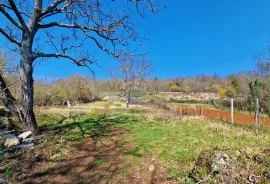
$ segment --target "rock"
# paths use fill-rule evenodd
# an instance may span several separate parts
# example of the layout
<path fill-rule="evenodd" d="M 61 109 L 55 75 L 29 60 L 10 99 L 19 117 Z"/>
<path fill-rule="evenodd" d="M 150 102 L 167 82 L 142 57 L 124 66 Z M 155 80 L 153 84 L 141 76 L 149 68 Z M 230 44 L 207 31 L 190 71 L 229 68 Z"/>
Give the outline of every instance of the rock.
<path fill-rule="evenodd" d="M 50 156 L 50 159 L 54 160 L 61 157 L 61 155 L 62 154 L 58 153 L 57 154 Z"/>
<path fill-rule="evenodd" d="M 217 150 L 214 154 L 214 156 L 212 162 L 212 172 L 216 172 L 218 173 L 223 170 L 234 170 L 235 168 L 235 159 L 224 152 L 218 151 Z"/>
<path fill-rule="evenodd" d="M 242 155 L 240 151 L 238 149 L 236 152 L 236 156 L 239 157 Z"/>
<path fill-rule="evenodd" d="M 68 149 L 62 148 L 61 147 L 60 152 L 64 155 L 68 155 L 68 151 L 69 153 Z"/>
<path fill-rule="evenodd" d="M 28 132 L 25 132 L 19 135 L 18 138 L 23 139 L 23 140 L 30 136 L 32 133 L 31 131 L 26 131 Z"/>
<path fill-rule="evenodd" d="M 5 184 L 6 183 L 4 179 L 5 178 L 1 178 L 0 176 L 0 184 Z"/>
<path fill-rule="evenodd" d="M 28 138 L 23 140 L 22 139 L 22 143 L 26 144 L 29 143 L 36 142 L 41 139 L 37 138 Z"/>
<path fill-rule="evenodd" d="M 4 146 L 7 148 L 9 148 L 19 145 L 20 143 L 19 139 L 13 134 L 7 134 L 4 138 Z"/>
<path fill-rule="evenodd" d="M 219 174 L 221 175 L 228 176 L 232 175 L 234 173 L 236 165 L 236 159 L 225 152 L 224 151 L 210 150 L 206 150 L 208 151 L 203 151 L 199 156 L 196 162 L 194 167 L 191 172 L 189 176 L 191 178 L 196 182 L 199 182 L 206 179 L 210 178 Z"/>
<path fill-rule="evenodd" d="M 245 151 L 245 155 L 249 160 L 252 156 L 252 152 L 254 151 L 250 148 L 247 148 Z"/>
<path fill-rule="evenodd" d="M 16 148 L 20 150 L 21 149 L 28 148 L 29 147 L 33 147 L 35 145 L 32 143 L 28 144 L 25 144 L 16 146 Z"/>
<path fill-rule="evenodd" d="M 155 169 L 155 166 L 154 165 L 150 165 L 149 168 L 149 169 L 152 173 Z"/>

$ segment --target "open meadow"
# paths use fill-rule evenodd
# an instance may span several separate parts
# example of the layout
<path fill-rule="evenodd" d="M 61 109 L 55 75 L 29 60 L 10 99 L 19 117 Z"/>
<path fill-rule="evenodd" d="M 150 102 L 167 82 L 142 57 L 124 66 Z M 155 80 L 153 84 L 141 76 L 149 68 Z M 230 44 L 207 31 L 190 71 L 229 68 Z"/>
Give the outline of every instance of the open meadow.
<path fill-rule="evenodd" d="M 0 0 L 0 184 L 270 184 L 270 47 L 269 0 L 229 0 L 223 1 L 171 0 L 6 0 Z"/>
<path fill-rule="evenodd" d="M 270 127 L 262 126 L 259 135 L 255 136 L 253 125 L 231 124 L 217 120 L 207 120 L 200 116 L 180 116 L 174 113 L 149 105 L 131 105 L 129 109 L 125 109 L 125 103 L 114 100 L 109 101 L 100 101 L 68 107 L 36 107 L 37 120 L 42 132 L 38 137 L 38 143 L 33 149 L 27 149 L 17 157 L 11 157 L 7 160 L 2 160 L 2 164 L 6 162 L 2 175 L 12 183 L 196 183 L 189 176 L 201 152 L 208 150 L 225 150 L 238 155 L 234 155 L 240 167 L 236 169 L 241 169 L 235 178 L 241 178 L 244 183 L 249 176 L 263 176 L 268 173 L 265 182 L 269 181 L 269 175 L 270 169 L 269 165 L 253 168 L 254 156 L 262 153 L 270 147 Z M 270 159 L 268 155 L 264 160 L 269 164 Z M 215 177 L 212 181 L 218 181 Z"/>

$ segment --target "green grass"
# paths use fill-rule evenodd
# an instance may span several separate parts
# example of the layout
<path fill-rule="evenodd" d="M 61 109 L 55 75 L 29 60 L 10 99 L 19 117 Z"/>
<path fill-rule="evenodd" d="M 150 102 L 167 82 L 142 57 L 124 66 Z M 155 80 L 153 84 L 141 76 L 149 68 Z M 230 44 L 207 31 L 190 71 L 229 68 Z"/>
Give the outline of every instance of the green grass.
<path fill-rule="evenodd" d="M 95 159 L 94 164 L 95 165 L 102 169 L 104 169 L 105 165 L 104 160 L 103 162 L 102 158 L 99 157 Z"/>
<path fill-rule="evenodd" d="M 129 170 L 125 169 L 126 170 L 121 171 L 119 175 L 123 177 L 130 175 L 130 174 Z"/>
<path fill-rule="evenodd" d="M 223 122 L 200 120 L 194 120 L 182 120 L 181 122 L 173 123 L 158 123 L 141 120 L 136 123 L 122 124 L 117 126 L 123 128 L 131 132 L 134 138 L 135 148 L 127 153 L 135 156 L 137 155 L 141 156 L 154 155 L 165 164 L 169 165 L 173 168 L 179 168 L 182 174 L 187 175 L 193 166 L 199 154 L 203 150 L 217 148 L 222 149 L 226 148 L 239 149 L 244 149 L 248 147 L 255 150 L 268 148 L 270 145 L 269 138 L 270 140 L 270 129 L 267 127 L 261 127 L 261 131 L 258 136 L 254 135 L 254 126 L 238 125 L 232 126 Z M 178 175 L 175 170 L 174 172 L 169 174 L 170 177 Z"/>
<path fill-rule="evenodd" d="M 217 148 L 222 149 L 226 148 L 237 149 L 243 149 L 250 148 L 255 151 L 265 149 L 270 147 L 270 127 L 261 127 L 259 135 L 257 137 L 254 132 L 254 126 L 250 125 L 231 125 L 217 121 L 211 121 L 200 119 L 185 119 L 177 121 L 172 121 L 169 116 L 167 122 L 157 122 L 150 117 L 160 114 L 160 110 L 149 108 L 132 107 L 129 111 L 120 107 L 119 102 L 117 102 L 119 108 L 110 109 L 106 114 L 100 114 L 98 108 L 101 103 L 97 102 L 88 109 L 94 109 L 96 110 L 80 115 L 65 115 L 70 113 L 60 111 L 55 113 L 37 112 L 37 120 L 42 129 L 49 130 L 64 128 L 63 138 L 69 141 L 81 142 L 89 137 L 86 135 L 96 136 L 107 135 L 107 127 L 112 125 L 129 131 L 133 138 L 133 148 L 128 150 L 123 147 L 126 159 L 129 163 L 130 158 L 137 158 L 136 162 L 129 165 L 139 165 L 141 158 L 154 156 L 158 160 L 160 164 L 168 167 L 168 179 L 187 177 L 201 151 L 208 149 L 212 149 Z M 102 168 L 104 165 L 104 160 L 98 159 L 94 161 L 96 165 Z M 128 140 L 122 139 L 119 143 L 124 145 Z M 96 173 L 97 178 L 101 177 L 101 173 Z"/>
<path fill-rule="evenodd" d="M 43 172 L 46 173 L 51 172 L 49 171 L 54 170 L 58 168 L 59 166 L 59 164 L 55 163 L 53 163 L 53 164 L 47 167 L 43 168 Z"/>

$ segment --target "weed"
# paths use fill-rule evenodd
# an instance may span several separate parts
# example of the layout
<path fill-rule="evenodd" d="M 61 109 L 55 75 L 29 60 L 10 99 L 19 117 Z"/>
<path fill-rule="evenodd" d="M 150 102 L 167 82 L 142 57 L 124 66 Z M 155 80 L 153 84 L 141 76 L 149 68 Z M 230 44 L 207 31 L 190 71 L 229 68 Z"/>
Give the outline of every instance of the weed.
<path fill-rule="evenodd" d="M 103 174 L 101 172 L 97 171 L 96 171 L 94 175 L 96 179 L 98 179 L 102 178 Z"/>
<path fill-rule="evenodd" d="M 3 176 L 8 177 L 10 177 L 12 174 L 13 173 L 11 169 L 5 169 L 3 172 Z"/>
<path fill-rule="evenodd" d="M 44 168 L 43 167 L 43 172 L 46 173 L 47 173 L 58 168 L 59 166 L 59 164 L 55 163 L 53 163 L 53 164 Z"/>
<path fill-rule="evenodd" d="M 123 177 L 130 175 L 130 174 L 129 170 L 126 169 L 120 172 L 122 173 L 118 174 Z"/>
<path fill-rule="evenodd" d="M 103 169 L 105 165 L 104 161 L 100 158 L 99 157 L 95 159 L 94 164 L 102 169 Z"/>
<path fill-rule="evenodd" d="M 143 155 L 138 152 L 140 152 L 140 148 L 139 147 L 135 147 L 135 148 L 131 150 L 124 153 L 126 155 L 130 155 L 141 158 L 142 156 Z"/>

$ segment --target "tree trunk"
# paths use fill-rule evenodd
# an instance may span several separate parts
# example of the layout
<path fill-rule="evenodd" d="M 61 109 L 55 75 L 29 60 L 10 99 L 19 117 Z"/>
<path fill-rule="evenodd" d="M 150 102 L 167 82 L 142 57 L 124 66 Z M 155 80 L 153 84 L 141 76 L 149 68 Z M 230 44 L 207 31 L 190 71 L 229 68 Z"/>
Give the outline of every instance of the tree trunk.
<path fill-rule="evenodd" d="M 17 106 L 15 98 L 12 95 L 3 78 L 1 74 L 0 75 L 0 98 L 4 105 L 9 111 L 10 115 L 9 119 L 9 123 L 10 123 L 15 126 L 21 129 L 23 128 L 23 125 L 20 116 L 20 109 L 18 105 Z"/>
<path fill-rule="evenodd" d="M 128 109 L 129 108 L 130 100 L 130 91 L 127 91 L 126 94 L 126 100 L 127 104 L 126 102 L 126 108 Z"/>
<path fill-rule="evenodd" d="M 35 117 L 33 109 L 34 102 L 33 97 L 34 91 L 33 86 L 34 82 L 33 77 L 33 67 L 32 65 L 33 61 L 31 43 L 32 42 L 30 38 L 26 38 L 26 40 L 22 43 L 20 59 L 20 68 L 21 88 L 21 102 L 23 118 L 24 130 L 29 131 L 33 131 L 31 132 L 36 133 L 38 132 L 38 128 Z"/>

